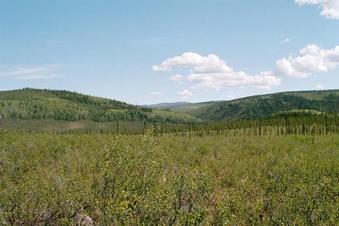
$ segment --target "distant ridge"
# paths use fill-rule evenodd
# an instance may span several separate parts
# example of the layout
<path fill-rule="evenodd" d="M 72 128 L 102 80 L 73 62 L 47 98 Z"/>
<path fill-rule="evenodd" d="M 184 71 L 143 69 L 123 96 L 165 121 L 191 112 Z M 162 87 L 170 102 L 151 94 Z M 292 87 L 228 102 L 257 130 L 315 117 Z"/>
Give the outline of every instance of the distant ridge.
<path fill-rule="evenodd" d="M 192 103 L 186 102 L 174 102 L 170 103 L 161 103 L 149 105 L 145 105 L 143 106 L 151 108 L 166 109 L 173 109 L 177 108 L 181 106 L 185 106 L 190 104 Z"/>
<path fill-rule="evenodd" d="M 241 98 L 229 101 L 215 101 L 199 103 L 191 103 L 176 105 L 168 108 L 177 112 L 185 113 L 201 119 L 205 121 L 236 120 L 237 119 L 254 119 L 264 117 L 269 117 L 280 112 L 295 111 L 304 111 L 306 110 L 322 112 L 332 112 L 339 113 L 339 89 L 334 90 L 306 91 L 296 91 L 282 92 L 273 94 L 259 95 Z M 167 106 L 171 106 L 169 103 Z M 153 105 L 154 108 L 157 105 Z"/>
<path fill-rule="evenodd" d="M 138 106 L 129 104 L 120 101 L 86 95 L 74 92 L 59 90 L 35 89 L 25 88 L 25 89 L 6 91 L 0 91 L 0 119 L 41 120 L 50 120 L 79 121 L 86 120 L 100 122 L 131 121 L 145 122 L 190 123 L 205 121 L 216 121 L 246 119 L 255 119 L 265 117 L 269 117 L 280 113 L 292 111 L 329 112 L 339 113 L 339 89 L 335 90 L 307 91 L 283 92 L 272 94 L 260 95 L 241 98 L 229 101 L 214 101 L 198 103 L 180 102 L 154 104 L 156 105 Z"/>

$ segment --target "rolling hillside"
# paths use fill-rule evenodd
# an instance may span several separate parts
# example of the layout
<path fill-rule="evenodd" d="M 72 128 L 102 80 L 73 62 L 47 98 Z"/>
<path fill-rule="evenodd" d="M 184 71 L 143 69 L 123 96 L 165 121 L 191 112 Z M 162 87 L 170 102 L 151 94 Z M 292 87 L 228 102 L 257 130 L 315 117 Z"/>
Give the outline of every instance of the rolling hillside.
<path fill-rule="evenodd" d="M 166 103 L 144 107 L 132 105 L 122 102 L 114 100 L 90 96 L 68 91 L 29 89 L 20 89 L 22 90 L 0 91 L 0 118 L 2 121 L 7 120 L 32 120 L 79 121 L 110 122 L 122 121 L 135 122 L 145 122 L 184 123 L 189 123 L 205 121 L 214 121 L 244 119 L 253 119 L 271 116 L 283 112 L 312 110 L 312 112 L 335 112 L 339 113 L 339 90 L 311 91 L 288 92 L 248 97 L 238 99 L 230 101 L 215 101 L 199 103 L 188 103 L 184 102 L 172 103 Z"/>
<path fill-rule="evenodd" d="M 99 122 L 128 121 L 162 122 L 171 123 L 186 123 L 199 122 L 200 120 L 194 117 L 182 113 L 178 113 L 171 111 L 153 109 L 131 105 L 119 101 L 85 95 L 73 92 L 53 90 L 25 89 L 20 90 L 6 91 L 0 91 L 0 120 L 7 120 L 19 119 L 24 120 L 46 120 L 69 121 L 83 121 L 83 120 Z"/>
<path fill-rule="evenodd" d="M 255 96 L 242 98 L 230 101 L 221 101 L 198 103 L 190 103 L 178 105 L 173 105 L 169 109 L 194 116 L 203 120 L 212 121 L 226 120 L 245 119 L 254 119 L 264 117 L 268 117 L 281 112 L 294 111 L 300 111 L 309 110 L 321 112 L 334 112 L 339 113 L 339 90 L 325 90 L 323 91 L 308 91 L 288 92 L 264 95 Z"/>

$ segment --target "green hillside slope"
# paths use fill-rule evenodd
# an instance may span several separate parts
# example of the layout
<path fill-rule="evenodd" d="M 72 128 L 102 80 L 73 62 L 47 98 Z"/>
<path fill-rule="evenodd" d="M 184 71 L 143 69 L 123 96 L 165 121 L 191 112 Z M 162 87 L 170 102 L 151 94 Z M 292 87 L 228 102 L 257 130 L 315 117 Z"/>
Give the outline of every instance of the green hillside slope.
<path fill-rule="evenodd" d="M 203 121 L 212 121 L 246 119 L 253 119 L 272 116 L 282 112 L 311 110 L 313 112 L 335 112 L 339 113 L 339 90 L 310 91 L 290 92 L 272 94 L 247 97 L 230 101 L 220 101 L 197 103 L 185 103 L 156 105 L 152 108 L 137 106 L 114 100 L 90 96 L 67 91 L 30 89 L 21 89 L 23 90 L 3 91 L 0 92 L 0 120 L 14 120 L 18 119 L 27 120 L 46 120 L 69 121 L 93 121 L 98 122 L 135 121 L 177 123 L 189 123 Z"/>
<path fill-rule="evenodd" d="M 124 121 L 168 122 L 175 123 L 188 123 L 201 121 L 199 119 L 182 113 L 178 113 L 170 111 L 153 109 L 131 105 L 119 101 L 85 95 L 73 92 L 52 90 L 26 89 L 21 90 L 5 91 L 0 91 L 0 119 L 5 120 L 5 119 L 40 120 L 53 120 L 74 121 L 87 120 L 99 122 Z"/>
<path fill-rule="evenodd" d="M 181 105 L 172 109 L 178 112 L 186 113 L 203 120 L 210 120 L 214 121 L 223 120 L 246 119 L 253 119 L 271 116 L 280 112 L 309 110 L 321 112 L 334 112 L 339 113 L 339 90 L 326 90 L 322 91 L 310 91 L 288 92 L 248 97 L 229 101 L 221 101 L 200 103 Z"/>

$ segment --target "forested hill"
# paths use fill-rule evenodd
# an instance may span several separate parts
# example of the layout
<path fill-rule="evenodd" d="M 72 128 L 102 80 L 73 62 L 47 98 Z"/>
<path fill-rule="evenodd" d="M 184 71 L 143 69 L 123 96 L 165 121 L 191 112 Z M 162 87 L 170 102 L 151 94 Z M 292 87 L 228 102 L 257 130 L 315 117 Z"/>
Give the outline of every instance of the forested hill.
<path fill-rule="evenodd" d="M 190 103 L 178 106 L 175 105 L 170 108 L 175 111 L 192 115 L 203 120 L 215 121 L 224 120 L 247 119 L 253 119 L 269 117 L 279 113 L 308 111 L 317 112 L 332 112 L 339 113 L 339 90 L 325 90 L 321 91 L 308 91 L 288 92 L 255 96 L 242 98 L 230 101 L 220 101 L 200 103 Z"/>
<path fill-rule="evenodd" d="M 306 111 L 312 110 L 312 112 L 334 112 L 339 113 L 339 90 L 309 91 L 289 92 L 255 96 L 238 99 L 230 101 L 214 101 L 202 103 L 180 103 L 156 105 L 153 107 L 168 108 L 171 110 L 159 109 L 137 106 L 114 100 L 90 96 L 68 91 L 32 89 L 26 89 L 7 91 L 0 91 L 0 120 L 12 119 L 35 120 L 47 119 L 54 120 L 75 121 L 86 120 L 100 122 L 125 121 L 164 122 L 175 123 L 190 123 L 202 121 L 212 121 L 246 119 L 254 119 L 268 117 L 281 113 L 287 112 Z"/>
<path fill-rule="evenodd" d="M 183 113 L 178 113 L 170 111 L 153 109 L 131 105 L 126 103 L 114 100 L 85 95 L 74 92 L 54 90 L 29 89 L 25 89 L 8 91 L 0 91 L 0 120 L 11 119 L 35 120 L 46 119 L 71 121 L 88 120 L 100 122 L 121 121 L 135 121 L 158 122 L 185 123 L 198 122 L 198 119 Z"/>

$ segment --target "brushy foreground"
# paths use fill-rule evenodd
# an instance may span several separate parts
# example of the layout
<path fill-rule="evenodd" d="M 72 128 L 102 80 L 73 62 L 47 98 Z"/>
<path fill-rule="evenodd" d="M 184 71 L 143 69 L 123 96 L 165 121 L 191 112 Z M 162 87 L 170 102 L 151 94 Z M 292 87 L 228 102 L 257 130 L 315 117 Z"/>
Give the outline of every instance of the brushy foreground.
<path fill-rule="evenodd" d="M 316 136 L 313 144 L 312 136 L 300 135 L 261 137 L 172 137 L 168 136 L 156 137 L 151 135 L 118 137 L 111 135 L 59 135 L 14 133 L 0 133 L 0 225 L 72 225 L 77 213 L 87 215 L 93 220 L 95 225 L 334 225 L 338 222 L 339 162 L 339 135 Z"/>

